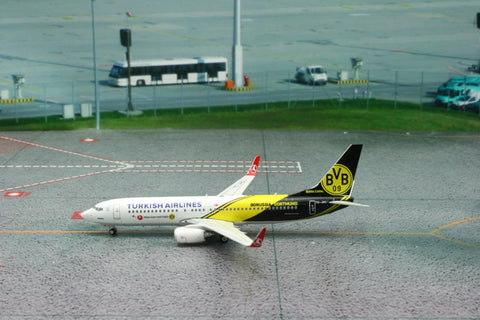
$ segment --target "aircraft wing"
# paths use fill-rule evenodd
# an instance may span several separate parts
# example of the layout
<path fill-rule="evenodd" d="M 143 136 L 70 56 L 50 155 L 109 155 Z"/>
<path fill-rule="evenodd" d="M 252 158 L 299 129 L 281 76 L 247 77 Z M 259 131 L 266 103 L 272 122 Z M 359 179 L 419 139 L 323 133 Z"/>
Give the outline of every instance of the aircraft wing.
<path fill-rule="evenodd" d="M 256 176 L 259 163 L 260 159 L 260 155 L 257 155 L 254 160 L 249 170 L 246 175 L 241 178 L 224 190 L 217 195 L 220 196 L 238 196 L 242 195 L 245 190 L 253 180 Z"/>
<path fill-rule="evenodd" d="M 243 232 L 234 226 L 232 222 L 225 221 L 212 219 L 205 219 L 197 218 L 188 220 L 192 227 L 197 226 L 207 230 L 212 231 L 228 238 L 244 246 L 257 247 L 261 247 L 266 231 L 266 227 L 263 228 L 254 240 L 249 237 Z"/>

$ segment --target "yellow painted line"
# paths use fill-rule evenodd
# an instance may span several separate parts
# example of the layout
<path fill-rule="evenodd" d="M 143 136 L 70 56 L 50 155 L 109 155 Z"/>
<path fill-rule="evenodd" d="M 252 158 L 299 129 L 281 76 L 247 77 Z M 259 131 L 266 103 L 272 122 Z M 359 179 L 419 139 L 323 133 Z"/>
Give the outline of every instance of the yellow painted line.
<path fill-rule="evenodd" d="M 287 231 L 277 231 L 273 233 L 276 234 L 301 234 L 324 235 L 431 235 L 431 233 L 421 232 L 371 232 L 341 231 Z"/>
<path fill-rule="evenodd" d="M 133 29 L 146 31 L 171 38 L 178 39 L 204 44 L 213 46 L 226 48 L 230 48 L 230 44 L 227 45 L 222 43 L 196 38 L 189 36 L 182 35 L 163 31 L 146 26 L 135 24 L 123 22 L 112 18 L 102 17 L 98 19 L 105 21 L 117 24 L 128 27 Z M 260 55 L 282 59 L 296 61 L 300 63 L 314 63 L 313 61 L 301 60 L 294 56 L 282 55 L 273 52 L 267 51 L 261 51 L 243 47 L 243 51 L 249 52 Z M 323 65 L 331 68 L 338 69 L 345 69 L 332 66 L 323 63 Z"/>
<path fill-rule="evenodd" d="M 477 245 L 460 241 L 453 239 L 441 236 L 438 235 L 432 232 L 431 235 L 437 238 L 448 241 L 458 244 L 466 246 L 468 246 L 476 248 L 480 248 L 480 245 Z"/>
<path fill-rule="evenodd" d="M 369 83 L 369 80 L 367 79 L 349 80 L 341 80 L 329 79 L 328 82 L 339 85 L 346 84 L 364 84 Z"/>
<path fill-rule="evenodd" d="M 395 232 L 367 231 L 364 232 L 360 231 L 279 231 L 271 232 L 271 234 L 296 235 L 379 235 L 402 236 L 432 236 L 439 239 L 455 243 L 461 245 L 476 248 L 480 248 L 480 245 L 473 244 L 453 239 L 438 235 L 437 232 L 449 227 L 468 222 L 478 220 L 480 220 L 480 217 L 474 217 L 453 222 L 435 229 L 431 232 Z M 108 231 L 104 230 L 44 230 L 0 230 L 0 234 L 108 234 Z M 118 233 L 132 234 L 171 234 L 173 231 L 163 230 L 160 231 L 156 230 L 145 230 L 139 231 L 125 230 Z"/>
<path fill-rule="evenodd" d="M 15 99 L 4 99 L 0 100 L 0 104 L 8 104 L 21 103 L 32 102 L 35 100 L 32 98 L 17 98 Z"/>
<path fill-rule="evenodd" d="M 118 20 L 106 17 L 102 17 L 101 20 L 121 25 L 130 27 L 130 28 L 138 30 L 142 30 L 161 35 L 172 38 L 180 39 L 189 41 L 194 42 L 221 47 L 229 47 L 229 46 L 208 40 L 204 40 L 188 36 L 181 35 L 154 29 L 147 26 L 136 25 L 129 23 L 122 22 Z"/>
<path fill-rule="evenodd" d="M 432 233 L 418 232 L 366 232 L 344 231 L 276 231 L 272 234 L 300 234 L 302 235 L 307 234 L 320 235 L 318 234 L 335 235 L 432 235 Z M 105 230 L 38 230 L 0 230 L 0 234 L 62 234 L 91 233 L 109 233 Z M 124 230 L 123 233 L 168 233 L 172 233 L 172 231 L 146 230 L 138 231 L 132 230 Z M 122 233 L 119 229 L 118 233 Z"/>
<path fill-rule="evenodd" d="M 107 233 L 107 231 L 95 231 L 75 230 L 0 230 L 0 234 L 64 234 L 85 233 Z"/>
<path fill-rule="evenodd" d="M 108 234 L 108 230 L 0 230 L 0 234 Z M 169 234 L 173 231 L 159 230 L 144 230 L 140 231 L 128 230 L 118 231 L 118 233 L 129 233 L 144 234 L 148 233 L 148 234 L 152 233 Z"/>
<path fill-rule="evenodd" d="M 474 218 L 470 218 L 461 220 L 454 222 L 451 223 L 440 227 L 432 231 L 432 233 L 435 233 L 446 228 L 462 223 L 463 223 L 476 220 L 480 220 L 480 217 L 472 217 Z"/>

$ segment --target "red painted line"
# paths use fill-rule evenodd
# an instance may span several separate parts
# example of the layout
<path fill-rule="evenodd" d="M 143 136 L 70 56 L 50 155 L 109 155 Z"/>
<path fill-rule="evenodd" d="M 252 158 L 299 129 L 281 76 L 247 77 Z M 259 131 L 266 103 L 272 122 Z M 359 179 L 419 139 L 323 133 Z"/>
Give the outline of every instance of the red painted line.
<path fill-rule="evenodd" d="M 78 141 L 88 143 L 92 142 L 96 142 L 100 141 L 99 139 L 91 138 L 85 138 L 81 139 Z"/>
<path fill-rule="evenodd" d="M 84 211 L 75 211 L 72 216 L 71 219 L 74 220 L 83 220 L 83 216 L 82 218 L 81 213 Z"/>
<path fill-rule="evenodd" d="M 7 197 L 16 197 L 14 198 L 22 197 L 30 196 L 31 192 L 7 192 L 2 196 Z"/>
<path fill-rule="evenodd" d="M 4 139 L 1 139 L 0 142 L 0 153 L 5 153 L 12 152 L 20 150 L 27 148 L 32 148 L 33 146 L 23 143 L 12 141 Z"/>
<path fill-rule="evenodd" d="M 4 136 L 0 136 L 0 139 L 21 143 L 35 147 L 38 147 L 46 149 L 65 153 L 69 154 L 76 155 L 83 157 L 110 162 L 118 163 L 119 162 L 111 159 L 100 157 L 88 154 L 78 152 L 60 148 L 50 146 L 26 141 L 9 137 Z"/>
<path fill-rule="evenodd" d="M 93 173 L 82 175 L 54 180 L 37 183 L 36 183 L 29 185 L 22 186 L 10 188 L 2 190 L 0 190 L 0 194 L 2 192 L 9 192 L 21 189 L 35 187 L 54 183 L 68 181 L 81 178 L 98 175 L 106 173 L 110 173 L 112 171 L 108 170 L 110 171 L 106 171 Z"/>

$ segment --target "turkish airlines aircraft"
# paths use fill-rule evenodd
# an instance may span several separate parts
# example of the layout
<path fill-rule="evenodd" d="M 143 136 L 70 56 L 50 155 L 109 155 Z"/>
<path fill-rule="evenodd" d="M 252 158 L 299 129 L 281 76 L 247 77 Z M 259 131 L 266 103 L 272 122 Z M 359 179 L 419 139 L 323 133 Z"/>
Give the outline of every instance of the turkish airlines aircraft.
<path fill-rule="evenodd" d="M 354 183 L 354 178 L 359 159 L 361 153 L 362 145 L 351 145 L 334 165 L 330 169 L 316 186 L 293 194 L 273 195 L 243 195 L 243 193 L 256 176 L 259 163 L 261 157 L 257 155 L 246 175 L 215 196 L 163 197 L 148 197 L 124 198 L 105 201 L 97 204 L 92 208 L 85 211 L 81 214 L 83 219 L 107 226 L 111 235 L 116 235 L 117 231 L 116 226 L 121 225 L 136 226 L 169 225 L 180 226 L 175 229 L 174 236 L 178 243 L 202 243 L 209 237 L 216 234 L 221 236 L 222 241 L 233 240 L 245 246 L 261 247 L 266 230 L 265 226 L 253 240 L 236 227 L 240 224 L 253 223 L 261 224 L 283 222 L 314 218 L 350 206 L 367 206 L 353 202 L 351 194 Z"/>

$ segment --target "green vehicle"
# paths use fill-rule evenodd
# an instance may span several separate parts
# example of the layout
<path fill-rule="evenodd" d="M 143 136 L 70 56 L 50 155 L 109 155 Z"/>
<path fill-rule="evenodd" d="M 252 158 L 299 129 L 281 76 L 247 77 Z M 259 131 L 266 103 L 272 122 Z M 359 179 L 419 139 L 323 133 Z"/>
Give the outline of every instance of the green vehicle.
<path fill-rule="evenodd" d="M 437 90 L 437 95 L 435 100 L 435 104 L 439 106 L 449 106 L 459 100 L 463 99 L 467 96 L 467 92 L 473 92 L 480 91 L 480 76 L 457 76 L 451 78 L 446 82 L 441 85 Z"/>

